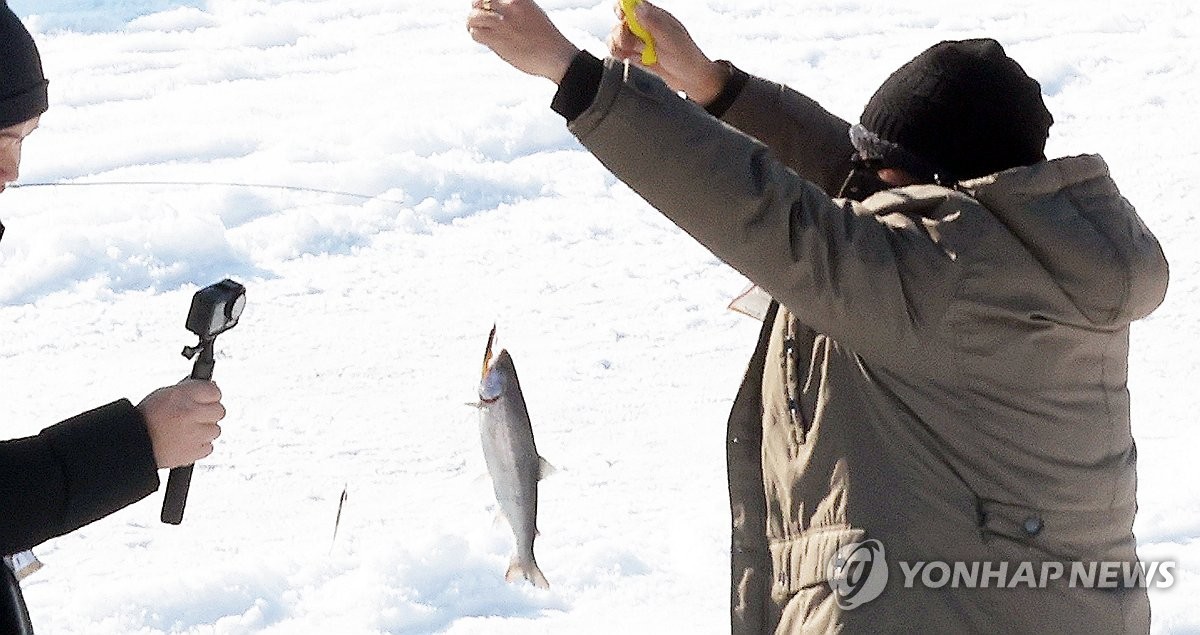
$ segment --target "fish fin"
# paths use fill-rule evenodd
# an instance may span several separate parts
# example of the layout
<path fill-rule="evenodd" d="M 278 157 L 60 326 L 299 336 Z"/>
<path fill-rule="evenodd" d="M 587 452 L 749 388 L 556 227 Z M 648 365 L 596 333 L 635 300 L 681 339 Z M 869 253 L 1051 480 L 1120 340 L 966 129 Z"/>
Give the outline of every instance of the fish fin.
<path fill-rule="evenodd" d="M 549 589 L 549 584 L 543 573 L 535 562 L 531 560 L 527 563 L 522 562 L 514 555 L 505 574 L 505 580 L 510 583 L 515 582 L 520 576 L 529 581 L 535 586 L 542 589 Z"/>
<path fill-rule="evenodd" d="M 474 402 L 465 402 L 464 405 L 472 408 L 479 409 L 483 407 L 482 401 L 476 401 Z"/>
<path fill-rule="evenodd" d="M 538 480 L 541 480 L 557 472 L 557 469 L 543 457 L 539 456 L 539 469 Z"/>

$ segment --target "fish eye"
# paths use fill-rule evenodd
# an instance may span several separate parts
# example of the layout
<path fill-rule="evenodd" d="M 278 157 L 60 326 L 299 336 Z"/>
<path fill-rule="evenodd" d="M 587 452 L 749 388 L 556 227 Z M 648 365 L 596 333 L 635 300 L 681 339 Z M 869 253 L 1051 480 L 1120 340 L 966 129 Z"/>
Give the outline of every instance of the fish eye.
<path fill-rule="evenodd" d="M 504 390 L 504 379 L 502 374 L 497 372 L 489 372 L 481 381 L 479 393 L 480 398 L 484 401 L 492 401 L 500 397 Z"/>

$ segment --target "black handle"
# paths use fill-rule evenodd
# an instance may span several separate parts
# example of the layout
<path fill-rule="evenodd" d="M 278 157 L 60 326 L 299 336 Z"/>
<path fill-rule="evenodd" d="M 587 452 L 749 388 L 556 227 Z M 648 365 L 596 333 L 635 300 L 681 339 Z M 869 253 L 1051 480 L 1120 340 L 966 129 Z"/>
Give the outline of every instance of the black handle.
<path fill-rule="evenodd" d="M 181 524 L 189 490 L 194 465 L 188 465 L 170 469 L 160 517 L 161 522 L 176 525 Z M 215 361 L 213 357 L 213 341 L 201 342 L 198 359 L 195 361 L 190 378 L 207 380 L 211 380 Z"/>
<path fill-rule="evenodd" d="M 160 518 L 161 522 L 176 525 L 181 524 L 189 490 L 194 464 L 170 469 Z"/>

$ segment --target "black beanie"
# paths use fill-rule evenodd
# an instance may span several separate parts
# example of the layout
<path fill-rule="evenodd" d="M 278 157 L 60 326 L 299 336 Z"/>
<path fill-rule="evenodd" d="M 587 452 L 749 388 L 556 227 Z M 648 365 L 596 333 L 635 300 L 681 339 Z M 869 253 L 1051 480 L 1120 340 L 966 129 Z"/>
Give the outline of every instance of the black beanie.
<path fill-rule="evenodd" d="M 973 39 L 961 41 L 944 41 L 931 47 L 897 70 L 881 85 L 865 107 L 861 120 L 863 126 L 883 139 L 899 145 L 954 180 L 963 180 L 991 174 L 1009 168 L 1034 164 L 1044 159 L 1044 148 L 1053 119 L 1043 102 L 1039 83 L 1027 75 L 1019 64 L 1005 54 L 1003 47 L 994 39 Z"/>
<path fill-rule="evenodd" d="M 0 129 L 23 122 L 46 112 L 48 107 L 47 82 L 43 75 L 40 57 L 32 37 L 18 18 L 7 5 L 7 0 L 0 0 Z"/>

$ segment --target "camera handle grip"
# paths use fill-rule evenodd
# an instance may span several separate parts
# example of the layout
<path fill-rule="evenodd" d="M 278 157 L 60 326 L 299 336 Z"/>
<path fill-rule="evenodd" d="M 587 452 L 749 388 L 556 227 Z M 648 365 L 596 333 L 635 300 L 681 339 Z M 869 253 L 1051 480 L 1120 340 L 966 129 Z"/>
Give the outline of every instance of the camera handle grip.
<path fill-rule="evenodd" d="M 177 525 L 181 524 L 189 490 L 194 464 L 173 468 L 169 472 L 160 518 L 162 523 Z M 213 355 L 213 339 L 206 342 L 201 342 L 198 359 L 194 363 L 190 378 L 207 380 L 211 380 L 215 361 Z"/>

